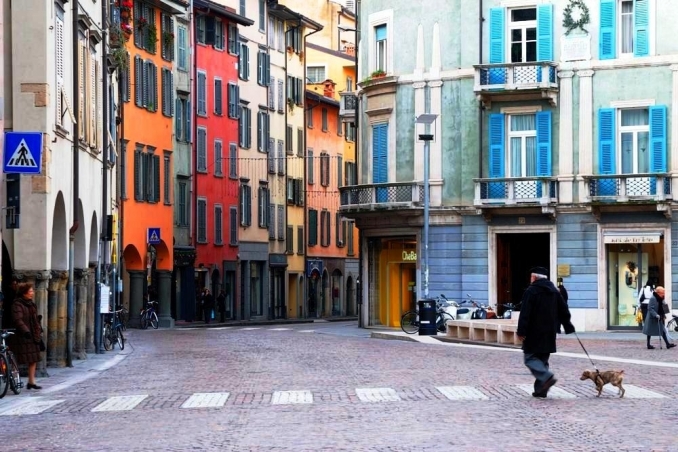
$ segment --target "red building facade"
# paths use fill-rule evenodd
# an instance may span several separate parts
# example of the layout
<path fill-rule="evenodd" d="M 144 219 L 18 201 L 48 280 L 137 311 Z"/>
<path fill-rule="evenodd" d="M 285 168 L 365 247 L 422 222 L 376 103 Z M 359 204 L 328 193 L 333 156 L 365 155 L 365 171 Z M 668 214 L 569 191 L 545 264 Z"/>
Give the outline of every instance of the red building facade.
<path fill-rule="evenodd" d="M 231 302 L 235 299 L 236 283 L 238 189 L 238 128 L 239 100 L 238 71 L 239 38 L 238 27 L 251 25 L 254 21 L 238 15 L 233 9 L 207 0 L 195 0 L 193 4 L 195 17 L 194 78 L 195 139 L 193 145 L 194 212 L 196 259 L 196 285 L 198 289 L 209 288 L 214 295 L 215 301 L 222 289 L 226 297 L 225 317 L 230 319 L 233 311 Z"/>

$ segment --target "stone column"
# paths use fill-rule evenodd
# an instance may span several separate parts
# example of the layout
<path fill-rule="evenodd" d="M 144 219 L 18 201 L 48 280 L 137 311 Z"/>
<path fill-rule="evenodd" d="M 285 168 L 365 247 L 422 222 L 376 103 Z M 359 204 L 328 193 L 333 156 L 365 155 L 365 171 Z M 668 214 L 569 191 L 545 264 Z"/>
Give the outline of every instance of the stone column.
<path fill-rule="evenodd" d="M 143 304 L 144 287 L 146 274 L 144 270 L 130 270 L 128 271 L 130 279 L 129 292 L 130 307 L 129 312 L 129 320 L 128 325 L 131 327 L 140 327 L 140 321 L 139 314 Z"/>
<path fill-rule="evenodd" d="M 85 336 L 85 349 L 86 353 L 96 353 L 94 342 L 94 332 L 95 300 L 95 277 L 96 265 L 92 266 L 90 263 L 89 274 L 86 287 L 87 287 L 86 319 Z"/>
<path fill-rule="evenodd" d="M 56 366 L 61 367 L 66 367 L 67 331 L 67 318 L 68 296 L 67 292 L 68 280 L 68 272 L 64 271 L 57 271 L 53 277 L 58 278 L 57 313 L 56 355 L 55 353 Z"/>
<path fill-rule="evenodd" d="M 59 272 L 51 272 L 51 277 L 48 284 L 48 323 L 48 333 L 46 342 L 47 348 L 47 365 L 50 367 L 57 367 L 57 357 L 58 316 L 59 277 L 58 276 Z"/>
<path fill-rule="evenodd" d="M 88 284 L 90 277 L 89 269 L 74 269 L 74 287 L 76 300 L 75 301 L 75 330 L 73 356 L 76 359 L 87 359 L 86 346 L 87 307 L 88 295 Z"/>
<path fill-rule="evenodd" d="M 676 117 L 678 110 L 678 64 L 674 64 L 669 67 L 672 71 L 672 91 L 670 115 L 671 115 L 671 147 L 670 151 L 671 155 L 670 165 L 668 169 L 672 176 L 672 189 L 671 193 L 678 193 L 678 121 Z"/>
<path fill-rule="evenodd" d="M 559 157 L 558 161 L 559 199 L 559 203 L 565 203 L 569 204 L 573 203 L 573 178 L 574 180 L 573 168 L 573 79 L 574 71 L 562 71 L 558 74 L 560 79 L 560 95 L 559 102 L 560 110 Z"/>
<path fill-rule="evenodd" d="M 171 287 L 172 275 L 171 271 L 163 270 L 157 270 L 156 275 L 158 279 L 158 291 L 159 313 L 159 326 L 165 328 L 174 328 L 174 320 L 171 316 L 170 306 L 171 302 Z"/>
<path fill-rule="evenodd" d="M 593 175 L 593 124 L 595 119 L 593 109 L 593 96 L 592 77 L 594 74 L 594 70 L 581 70 L 576 73 L 580 79 L 579 96 L 580 94 L 579 131 L 579 167 L 578 176 Z M 584 202 L 587 196 L 585 182 L 580 178 L 579 185 L 579 192 L 580 202 Z"/>
<path fill-rule="evenodd" d="M 46 345 L 48 344 L 49 331 L 48 314 L 48 284 L 50 281 L 51 273 L 48 271 L 15 271 L 14 276 L 18 282 L 27 282 L 33 284 L 34 288 L 34 302 L 36 303 L 38 315 L 42 316 L 41 325 L 43 329 L 43 339 Z M 40 377 L 47 377 L 49 376 L 46 370 L 47 362 L 47 353 L 43 353 L 37 367 L 36 375 Z"/>

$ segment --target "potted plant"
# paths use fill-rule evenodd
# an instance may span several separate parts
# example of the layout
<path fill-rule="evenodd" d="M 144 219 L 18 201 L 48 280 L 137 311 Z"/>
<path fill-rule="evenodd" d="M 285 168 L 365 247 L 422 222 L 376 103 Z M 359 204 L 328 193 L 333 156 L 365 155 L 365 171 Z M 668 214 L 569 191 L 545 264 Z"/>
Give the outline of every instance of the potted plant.
<path fill-rule="evenodd" d="M 295 106 L 294 100 L 290 98 L 288 98 L 287 101 L 288 109 L 289 107 L 290 111 L 293 111 Z"/>
<path fill-rule="evenodd" d="M 123 19 L 129 19 L 133 7 L 133 3 L 132 0 L 121 0 L 119 5 L 120 13 L 120 17 Z"/>
<path fill-rule="evenodd" d="M 117 48 L 124 46 L 125 37 L 121 26 L 113 25 L 109 31 L 109 44 L 112 49 Z"/>
<path fill-rule="evenodd" d="M 157 29 L 157 28 L 154 24 L 150 24 L 147 28 L 148 28 L 148 42 L 149 46 L 151 49 L 155 49 L 155 46 L 158 40 Z"/>
<path fill-rule="evenodd" d="M 127 68 L 127 52 L 124 45 L 113 50 L 110 54 L 111 61 L 113 62 L 113 65 L 123 70 Z"/>
<path fill-rule="evenodd" d="M 165 31 L 162 36 L 164 45 L 167 47 L 171 47 L 173 44 L 175 37 L 174 33 L 170 31 Z"/>
<path fill-rule="evenodd" d="M 121 23 L 120 26 L 120 30 L 122 31 L 125 41 L 129 40 L 129 39 L 133 32 L 133 28 L 131 24 L 127 23 Z"/>
<path fill-rule="evenodd" d="M 136 22 L 136 26 L 139 31 L 142 31 L 149 25 L 147 19 L 143 18 L 144 17 L 139 17 Z"/>
<path fill-rule="evenodd" d="M 379 69 L 374 71 L 370 74 L 370 78 L 373 79 L 378 78 L 382 78 L 386 76 L 386 72 L 383 70 Z"/>

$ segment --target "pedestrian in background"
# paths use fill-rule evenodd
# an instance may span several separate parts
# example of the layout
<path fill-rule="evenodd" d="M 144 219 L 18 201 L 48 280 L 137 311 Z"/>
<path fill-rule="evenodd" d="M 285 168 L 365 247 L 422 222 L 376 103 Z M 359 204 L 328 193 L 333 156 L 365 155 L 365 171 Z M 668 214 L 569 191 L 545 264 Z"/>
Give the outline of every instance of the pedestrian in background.
<path fill-rule="evenodd" d="M 526 289 L 521 302 L 521 308 L 517 331 L 517 335 L 521 339 L 525 365 L 535 378 L 533 397 L 546 398 L 549 390 L 558 381 L 549 368 L 549 362 L 550 354 L 556 352 L 556 334 L 562 324 L 566 334 L 571 334 L 576 330 L 571 322 L 571 316 L 568 307 L 559 291 L 548 278 L 548 270 L 543 267 L 535 267 L 530 270 L 530 286 Z"/>
<path fill-rule="evenodd" d="M 664 303 L 665 289 L 661 286 L 657 286 L 652 297 L 651 296 L 648 305 L 648 309 L 643 328 L 643 334 L 645 334 L 647 338 L 647 348 L 652 349 L 656 348 L 651 343 L 651 338 L 654 336 L 659 336 L 664 339 L 667 349 L 673 348 L 677 345 L 669 342 L 664 325 L 665 318 Z"/>
<path fill-rule="evenodd" d="M 225 322 L 225 312 L 226 306 L 225 302 L 226 300 L 226 296 L 224 290 L 222 289 L 219 294 L 217 298 L 217 301 L 218 307 L 220 314 L 220 321 L 221 323 Z"/>
<path fill-rule="evenodd" d="M 212 312 L 214 308 L 214 299 L 212 295 L 209 290 L 210 289 L 204 288 L 203 304 L 203 308 L 204 320 L 206 324 L 209 324 L 212 316 Z"/>
<path fill-rule="evenodd" d="M 16 334 L 12 348 L 19 364 L 26 364 L 28 367 L 28 382 L 26 388 L 39 390 L 43 388 L 36 384 L 35 376 L 37 364 L 41 359 L 40 353 L 45 350 L 45 346 L 42 336 L 42 329 L 37 311 L 37 307 L 33 300 L 34 294 L 33 284 L 27 283 L 21 283 L 17 285 L 16 294 L 17 297 L 12 304 L 12 313 Z"/>
<path fill-rule="evenodd" d="M 562 277 L 558 277 L 560 278 L 557 278 L 557 286 L 558 290 L 566 305 L 568 304 L 569 295 L 568 294 L 567 290 L 564 285 Z M 563 332 L 559 324 L 558 329 L 558 333 L 560 334 Z"/>

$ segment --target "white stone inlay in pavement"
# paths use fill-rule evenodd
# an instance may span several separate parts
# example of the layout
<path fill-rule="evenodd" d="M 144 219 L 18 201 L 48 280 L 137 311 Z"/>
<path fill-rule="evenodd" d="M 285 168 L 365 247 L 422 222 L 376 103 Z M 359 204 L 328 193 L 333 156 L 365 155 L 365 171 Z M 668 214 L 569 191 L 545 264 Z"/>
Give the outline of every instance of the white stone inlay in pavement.
<path fill-rule="evenodd" d="M 272 404 L 313 404 L 313 396 L 311 391 L 305 390 L 299 390 L 297 391 L 274 391 L 272 398 Z"/>
<path fill-rule="evenodd" d="M 299 330 L 296 332 L 303 333 L 313 333 L 316 331 L 314 330 Z"/>
<path fill-rule="evenodd" d="M 2 412 L 0 415 L 5 416 L 11 416 L 32 415 L 39 414 L 45 411 L 54 406 L 64 402 L 64 400 L 36 400 L 26 403 L 25 403 L 10 409 Z"/>
<path fill-rule="evenodd" d="M 195 393 L 188 398 L 181 406 L 181 408 L 202 408 L 223 407 L 229 397 L 230 393 L 226 392 L 224 393 Z"/>
<path fill-rule="evenodd" d="M 577 396 L 557 386 L 554 386 L 549 389 L 548 394 L 548 398 L 559 399 L 576 399 Z M 522 384 L 517 386 L 525 392 L 531 395 L 534 391 L 533 385 L 529 384 Z"/>
<path fill-rule="evenodd" d="M 633 385 L 627 384 L 623 384 L 625 391 L 624 398 L 649 399 L 667 398 L 665 395 L 649 390 Z M 603 392 L 613 395 L 618 396 L 619 394 L 618 388 L 615 387 L 608 384 L 603 387 Z"/>
<path fill-rule="evenodd" d="M 92 409 L 91 412 L 116 411 L 128 411 L 133 409 L 149 395 L 133 395 L 131 396 L 117 396 L 111 397 L 106 400 Z"/>
<path fill-rule="evenodd" d="M 395 390 L 391 388 L 356 388 L 356 394 L 362 402 L 385 402 L 400 401 L 401 399 Z"/>
<path fill-rule="evenodd" d="M 270 331 L 288 331 L 292 329 L 290 328 L 274 328 L 270 329 Z"/>
<path fill-rule="evenodd" d="M 262 328 L 260 327 L 246 327 L 241 329 L 243 331 L 245 331 L 258 330 Z"/>
<path fill-rule="evenodd" d="M 446 387 L 437 387 L 436 389 L 441 393 L 447 398 L 451 400 L 487 400 L 490 398 L 479 390 L 471 386 L 448 386 Z"/>

